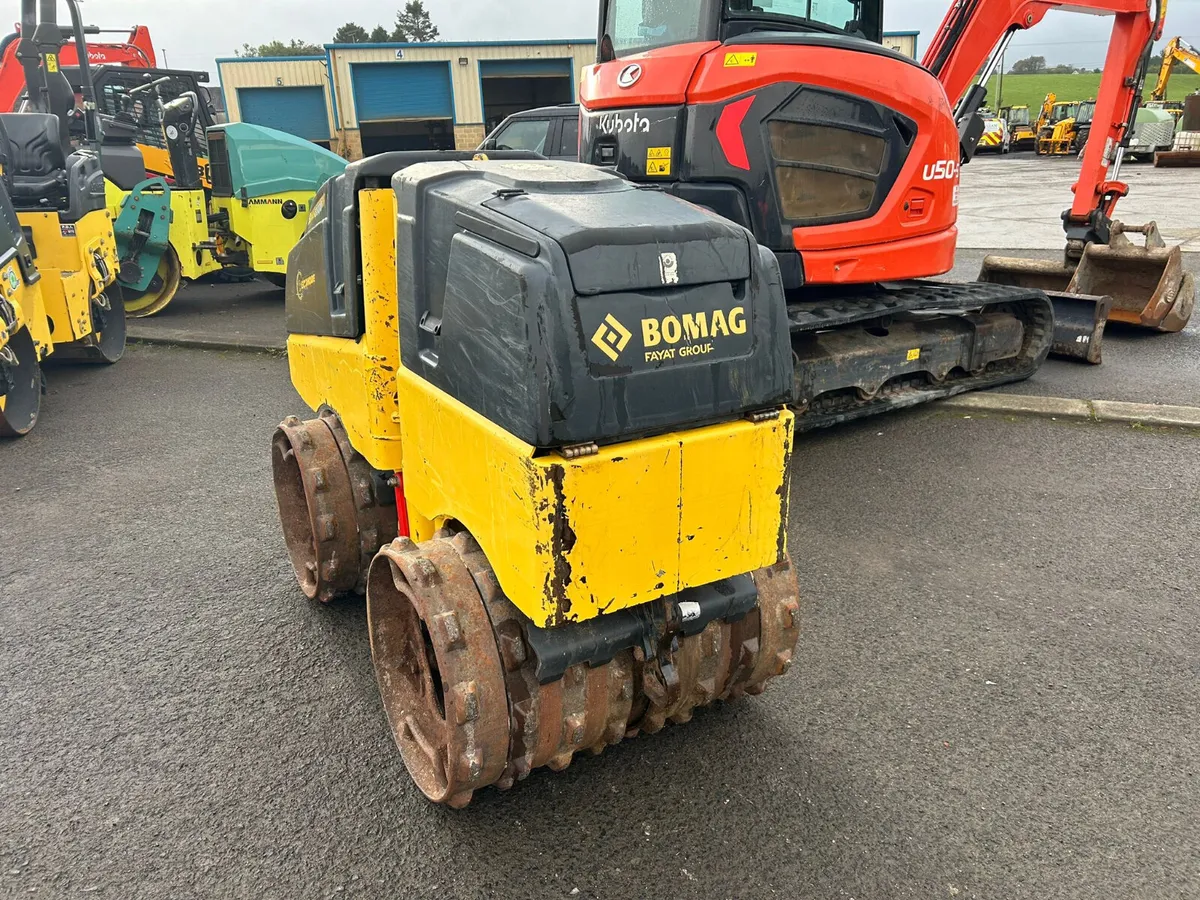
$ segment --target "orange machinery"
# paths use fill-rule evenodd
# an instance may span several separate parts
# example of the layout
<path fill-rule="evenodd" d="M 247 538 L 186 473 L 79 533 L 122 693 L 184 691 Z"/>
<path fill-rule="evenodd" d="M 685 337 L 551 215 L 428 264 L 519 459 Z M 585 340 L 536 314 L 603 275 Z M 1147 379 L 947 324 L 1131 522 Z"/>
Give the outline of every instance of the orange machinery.
<path fill-rule="evenodd" d="M 1171 328 L 1191 310 L 1180 290 L 1145 298 L 1146 269 L 1169 269 L 1155 249 L 1121 247 L 1131 295 L 1141 293 L 1140 302 L 1123 296 L 1111 276 L 1104 297 L 1079 291 L 1075 263 L 1109 242 L 1115 203 L 1128 189 L 1116 176 L 1152 41 L 1162 28 L 1163 7 L 1151 13 L 1144 0 L 963 0 L 950 10 L 921 64 L 882 46 L 882 0 L 601 0 L 598 62 L 585 73 L 581 89 L 581 158 L 693 201 L 743 225 L 778 258 L 796 354 L 798 426 L 811 428 L 1029 376 L 1051 348 L 1098 362 L 1099 338 L 1109 306 L 1136 305 L 1146 325 Z M 1112 39 L 1075 200 L 1066 218 L 1068 258 L 1051 273 L 1036 264 L 993 266 L 980 283 L 956 284 L 927 281 L 954 266 L 960 166 L 970 161 L 982 130 L 983 87 L 1012 36 L 1059 7 L 1114 14 Z M 1160 308 L 1169 293 L 1173 308 Z"/>

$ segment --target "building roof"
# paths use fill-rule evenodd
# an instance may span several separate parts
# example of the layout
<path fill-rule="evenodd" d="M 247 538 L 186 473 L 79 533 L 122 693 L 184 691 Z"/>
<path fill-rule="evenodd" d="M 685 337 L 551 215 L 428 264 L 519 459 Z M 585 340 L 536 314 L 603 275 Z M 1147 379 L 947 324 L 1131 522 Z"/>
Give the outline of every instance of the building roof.
<path fill-rule="evenodd" d="M 465 41 L 455 42 L 445 41 L 427 42 L 333 43 L 324 45 L 326 50 L 367 49 L 389 49 L 415 47 L 437 47 L 458 48 L 512 46 L 595 45 L 595 38 L 565 38 L 552 40 L 502 41 Z"/>
<path fill-rule="evenodd" d="M 390 49 L 442 47 L 449 48 L 474 48 L 504 46 L 594 45 L 597 41 L 593 38 L 566 38 L 550 40 L 507 41 L 481 41 L 391 42 L 329 43 L 323 45 L 325 50 Z M 325 56 L 279 56 L 275 57 L 229 57 L 216 59 L 216 64 L 325 60 Z M 884 31 L 883 37 L 917 37 L 921 33 L 915 29 L 911 31 Z"/>
<path fill-rule="evenodd" d="M 324 62 L 326 58 L 324 55 L 315 55 L 311 56 L 280 56 L 258 57 L 229 57 L 216 59 L 217 65 L 232 63 L 251 63 L 274 62 L 301 61 L 317 61 Z"/>

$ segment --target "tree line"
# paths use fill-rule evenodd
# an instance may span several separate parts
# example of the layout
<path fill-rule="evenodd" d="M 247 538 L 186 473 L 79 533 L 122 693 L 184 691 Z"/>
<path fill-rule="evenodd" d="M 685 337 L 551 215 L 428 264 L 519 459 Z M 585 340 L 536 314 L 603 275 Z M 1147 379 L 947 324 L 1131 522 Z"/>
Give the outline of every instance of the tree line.
<path fill-rule="evenodd" d="M 398 42 L 405 43 L 437 42 L 440 34 L 422 0 L 409 0 L 404 7 L 397 12 L 394 26 L 390 29 L 382 25 L 377 25 L 370 31 L 354 22 L 348 22 L 337 29 L 332 38 L 332 42 L 345 44 Z M 324 45 L 293 39 L 286 43 L 278 40 L 258 45 L 244 44 L 241 50 L 234 52 L 238 57 L 263 57 L 324 55 Z"/>
<path fill-rule="evenodd" d="M 1044 56 L 1031 56 L 1016 61 L 1006 74 L 1054 74 L 1101 73 L 1101 68 L 1078 67 L 1068 64 L 1061 64 L 1048 67 Z M 1147 77 L 1151 79 L 1155 78 L 1160 70 L 1163 62 L 1163 52 L 1154 53 L 1150 58 L 1147 70 Z M 1174 64 L 1173 72 L 1181 73 L 1189 70 L 1177 60 Z"/>

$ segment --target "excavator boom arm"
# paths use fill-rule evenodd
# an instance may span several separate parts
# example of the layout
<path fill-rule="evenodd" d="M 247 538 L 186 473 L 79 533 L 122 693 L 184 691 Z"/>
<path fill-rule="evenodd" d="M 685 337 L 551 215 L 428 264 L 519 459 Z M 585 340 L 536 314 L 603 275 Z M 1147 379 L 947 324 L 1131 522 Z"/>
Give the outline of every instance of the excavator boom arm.
<path fill-rule="evenodd" d="M 1163 61 L 1157 78 L 1156 85 L 1151 95 L 1151 100 L 1160 101 L 1165 100 L 1168 83 L 1175 63 L 1180 61 L 1194 72 L 1200 75 L 1200 52 L 1190 45 L 1180 37 L 1174 37 L 1168 43 L 1164 50 Z"/>
<path fill-rule="evenodd" d="M 1084 225 L 1090 239 L 1104 239 L 1104 224 L 1095 232 L 1096 222 L 1107 223 L 1118 198 L 1126 193 L 1126 185 L 1109 178 L 1109 167 L 1116 157 L 1116 148 L 1125 141 L 1139 100 L 1151 43 L 1161 37 L 1166 0 L 956 0 L 944 19 L 922 62 L 939 79 L 953 104 L 965 95 L 986 60 L 1015 33 L 1038 24 L 1049 10 L 1060 9 L 1113 15 L 1114 21 L 1093 119 L 1072 206 L 1065 220 L 1070 238 L 1074 229 Z"/>

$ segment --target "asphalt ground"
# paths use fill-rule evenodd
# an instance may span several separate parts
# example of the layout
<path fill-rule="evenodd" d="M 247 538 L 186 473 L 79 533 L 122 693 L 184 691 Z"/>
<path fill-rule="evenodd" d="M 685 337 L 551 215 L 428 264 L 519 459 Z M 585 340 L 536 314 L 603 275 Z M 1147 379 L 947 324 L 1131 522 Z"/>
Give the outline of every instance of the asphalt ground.
<path fill-rule="evenodd" d="M 1061 212 L 1072 204 L 1072 186 L 1078 177 L 1082 161 L 1077 157 L 1040 157 L 1031 151 L 1002 155 L 990 153 L 979 154 L 961 170 L 958 223 L 960 248 L 1008 247 L 1049 250 L 1059 250 L 1063 243 Z M 1186 252 L 1200 251 L 1200 220 L 1196 218 L 1194 198 L 1200 197 L 1200 168 L 1155 168 L 1150 159 L 1124 163 L 1118 177 L 1129 185 L 1129 194 L 1121 199 L 1116 209 L 1116 219 L 1133 225 L 1155 220 L 1168 244 L 1180 244 Z"/>
<path fill-rule="evenodd" d="M 226 281 L 211 277 L 200 282 L 185 284 L 165 309 L 151 317 L 127 320 L 129 339 L 216 349 L 251 349 L 286 350 L 287 333 L 284 312 L 284 291 L 264 280 Z"/>
<path fill-rule="evenodd" d="M 375 688 L 361 601 L 321 608 L 303 601 L 289 571 L 274 507 L 268 459 L 271 430 L 286 413 L 305 413 L 280 356 L 135 346 L 117 367 L 51 370 L 43 420 L 27 439 L 0 445 L 0 897 L 401 897 L 1176 898 L 1200 895 L 1200 743 L 1198 559 L 1190 543 L 1200 524 L 1199 436 L 1118 426 L 956 416 L 929 406 L 802 438 L 795 459 L 791 542 L 806 604 L 798 665 L 762 697 L 704 711 L 690 724 L 624 744 L 557 774 L 542 770 L 511 792 L 486 791 L 464 812 L 431 807 L 414 789 L 392 744 Z"/>
<path fill-rule="evenodd" d="M 1177 334 L 1164 334 L 1111 322 L 1106 326 L 1102 344 L 1103 362 L 1099 367 L 1077 361 L 1050 358 L 1026 381 L 997 388 L 1000 392 L 1062 397 L 1090 400 L 1114 400 L 1147 403 L 1200 406 L 1200 313 L 1196 313 L 1185 330 Z M 960 249 L 956 255 L 956 266 L 946 277 L 951 280 L 968 281 L 978 277 L 984 256 L 991 254 L 1053 260 L 1062 259 L 1061 251 L 1035 251 L 1015 249 L 985 250 Z M 1200 253 L 1183 253 L 1183 266 L 1200 282 Z"/>

